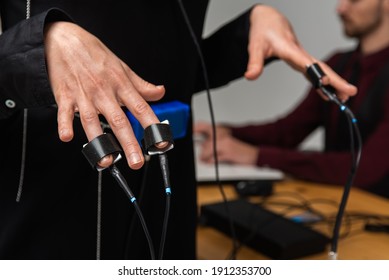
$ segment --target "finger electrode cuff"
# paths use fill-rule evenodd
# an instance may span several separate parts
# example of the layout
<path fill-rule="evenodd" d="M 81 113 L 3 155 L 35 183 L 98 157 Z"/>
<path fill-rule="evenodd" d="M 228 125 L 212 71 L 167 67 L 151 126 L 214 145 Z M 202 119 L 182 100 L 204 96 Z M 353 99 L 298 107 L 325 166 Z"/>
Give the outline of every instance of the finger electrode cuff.
<path fill-rule="evenodd" d="M 98 162 L 106 156 L 111 155 L 113 156 L 114 163 L 121 159 L 121 154 L 119 153 L 123 150 L 121 148 L 112 134 L 108 134 L 104 133 L 94 139 L 88 143 L 83 146 L 82 152 L 86 158 L 93 168 L 97 169 L 99 171 L 106 169 L 98 165 Z"/>
<path fill-rule="evenodd" d="M 308 66 L 307 67 L 307 74 L 312 84 L 316 89 L 322 86 L 322 84 L 321 80 L 325 75 L 325 74 L 319 65 L 320 64 L 314 63 Z"/>
<path fill-rule="evenodd" d="M 173 136 L 169 124 L 165 122 L 153 124 L 147 127 L 144 131 L 143 146 L 146 152 L 150 155 L 161 154 L 166 152 L 174 147 Z M 168 142 L 167 146 L 163 148 L 159 148 L 155 145 L 161 142 Z"/>
<path fill-rule="evenodd" d="M 315 89 L 320 89 L 324 95 L 328 97 L 330 101 L 332 101 L 338 105 L 339 106 L 343 106 L 342 102 L 338 99 L 336 95 L 335 90 L 332 86 L 328 85 L 324 86 L 322 83 L 321 79 L 325 76 L 327 76 L 325 74 L 319 65 L 319 64 L 315 63 L 314 64 L 307 66 L 307 75 Z"/>

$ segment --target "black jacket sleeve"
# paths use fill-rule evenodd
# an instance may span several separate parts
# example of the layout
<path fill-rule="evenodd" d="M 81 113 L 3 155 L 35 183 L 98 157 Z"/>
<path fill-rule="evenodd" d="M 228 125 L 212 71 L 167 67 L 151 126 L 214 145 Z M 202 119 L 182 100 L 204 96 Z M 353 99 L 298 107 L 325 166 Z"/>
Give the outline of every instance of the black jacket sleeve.
<path fill-rule="evenodd" d="M 50 9 L 50 10 L 20 22 L 9 29 L 4 31 L 0 38 L 0 119 L 4 119 L 11 116 L 15 112 L 24 108 L 28 108 L 44 106 L 54 104 L 55 100 L 51 90 L 47 74 L 44 50 L 44 27 L 46 23 L 54 21 L 71 21 L 69 17 L 63 12 L 57 9 Z"/>

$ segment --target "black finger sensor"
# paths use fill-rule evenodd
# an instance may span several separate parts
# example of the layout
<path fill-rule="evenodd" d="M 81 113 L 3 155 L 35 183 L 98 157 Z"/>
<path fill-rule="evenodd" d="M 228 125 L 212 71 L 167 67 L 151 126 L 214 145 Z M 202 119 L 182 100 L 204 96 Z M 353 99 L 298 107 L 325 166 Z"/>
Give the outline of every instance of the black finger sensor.
<path fill-rule="evenodd" d="M 328 85 L 324 86 L 322 83 L 322 79 L 325 75 L 326 76 L 322 69 L 321 68 L 318 63 L 314 63 L 308 66 L 306 71 L 307 75 L 315 89 L 321 89 L 322 92 L 332 101 L 341 106 L 341 103 L 337 97 L 335 93 L 335 89 L 332 86 Z"/>
<path fill-rule="evenodd" d="M 94 139 L 88 143 L 83 146 L 82 152 L 92 167 L 100 171 L 105 169 L 105 167 L 102 167 L 97 163 L 106 156 L 111 155 L 113 156 L 114 163 L 121 159 L 121 154 L 122 150 L 121 148 L 112 134 L 108 134 L 104 133 Z"/>
<path fill-rule="evenodd" d="M 173 135 L 171 131 L 169 123 L 161 122 L 163 123 L 159 123 L 153 124 L 147 127 L 144 131 L 143 146 L 148 155 L 162 154 L 170 150 L 174 147 Z M 161 149 L 155 145 L 162 142 L 167 142 L 166 146 Z"/>

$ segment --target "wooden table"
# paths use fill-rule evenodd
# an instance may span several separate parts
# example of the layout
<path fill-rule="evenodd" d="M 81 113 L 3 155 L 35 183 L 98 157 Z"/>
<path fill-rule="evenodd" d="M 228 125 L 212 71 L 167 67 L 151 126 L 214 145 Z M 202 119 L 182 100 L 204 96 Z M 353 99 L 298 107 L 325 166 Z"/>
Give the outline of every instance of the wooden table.
<path fill-rule="evenodd" d="M 389 233 L 384 233 L 368 232 L 363 229 L 365 221 L 356 221 L 351 223 L 351 226 L 349 235 L 339 240 L 338 247 L 338 259 L 358 259 L 363 260 L 374 259 L 389 260 Z M 299 181 L 289 180 L 274 184 L 274 195 L 270 199 L 281 201 L 295 202 L 299 199 L 306 199 L 308 202 L 316 199 L 325 199 L 334 203 L 339 203 L 342 196 L 343 191 L 342 187 L 317 184 Z M 231 251 L 232 245 L 231 239 L 227 236 L 209 227 L 199 226 L 197 232 L 197 247 L 198 259 L 219 260 L 226 259 Z M 372 214 L 389 216 L 389 200 L 366 192 L 356 188 L 352 188 L 345 213 L 350 213 L 357 212 L 365 214 Z M 222 201 L 222 197 L 218 186 L 198 186 L 198 202 L 199 206 L 214 202 Z M 242 247 L 237 255 L 237 259 L 269 259 L 268 257 L 254 250 L 247 247 Z M 329 215 L 337 213 L 337 207 L 329 204 L 322 201 L 315 206 L 320 211 Z M 315 229 L 324 233 L 331 237 L 333 229 L 327 225 L 317 225 Z M 236 194 L 232 186 L 224 186 L 226 196 L 230 199 L 237 198 Z M 318 254 L 309 256 L 304 259 L 327 259 L 328 252 Z M 280 210 L 275 206 L 269 207 L 276 212 Z M 346 226 L 343 222 L 342 231 L 346 230 Z"/>

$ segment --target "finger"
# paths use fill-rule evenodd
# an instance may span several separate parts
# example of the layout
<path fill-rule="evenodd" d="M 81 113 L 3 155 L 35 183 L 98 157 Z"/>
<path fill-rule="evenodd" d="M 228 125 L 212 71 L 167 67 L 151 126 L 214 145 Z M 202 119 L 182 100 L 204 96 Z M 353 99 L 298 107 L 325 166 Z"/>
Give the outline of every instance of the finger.
<path fill-rule="evenodd" d="M 102 103 L 104 103 L 104 107 L 100 109 L 101 113 L 104 115 L 112 130 L 120 144 L 123 149 L 125 155 L 130 168 L 134 169 L 138 169 L 142 167 L 144 162 L 143 154 L 141 149 L 132 129 L 129 121 L 127 117 L 121 108 L 116 102 L 111 102 L 107 101 Z M 102 105 L 100 103 L 99 107 Z"/>
<path fill-rule="evenodd" d="M 201 160 L 208 163 L 212 161 L 213 159 L 213 148 L 212 141 L 205 140 L 205 142 L 201 145 L 201 149 L 200 158 Z"/>
<path fill-rule="evenodd" d="M 323 84 L 328 85 L 328 84 L 334 87 L 337 93 L 339 98 L 343 101 L 347 100 L 351 96 L 356 95 L 357 91 L 356 87 L 350 84 L 333 71 L 331 68 L 324 63 L 319 61 L 319 65 L 321 66 L 323 70 L 326 75 L 322 80 Z M 290 48 L 285 54 L 285 60 L 293 67 L 306 75 L 306 67 L 317 61 L 309 55 L 302 49 L 298 46 L 294 47 L 295 48 Z M 303 63 L 307 63 L 304 66 Z"/>
<path fill-rule="evenodd" d="M 60 105 L 62 106 L 58 106 L 57 118 L 58 128 L 58 132 L 60 140 L 64 142 L 68 142 L 72 140 L 74 136 L 73 127 L 74 111 L 73 106 L 67 105 Z"/>
<path fill-rule="evenodd" d="M 193 133 L 196 134 L 201 134 L 205 136 L 206 137 L 210 137 L 208 136 L 212 135 L 212 131 L 211 127 L 208 123 L 204 122 L 196 122 L 194 126 L 193 127 Z"/>
<path fill-rule="evenodd" d="M 213 141 L 207 140 L 202 146 L 201 160 L 202 160 L 208 163 L 214 163 L 215 161 L 215 157 L 214 150 Z M 219 161 L 220 160 L 225 160 L 226 158 L 225 146 L 222 142 L 218 142 L 216 149 L 216 155 Z M 227 152 L 228 154 L 228 150 L 227 148 Z"/>
<path fill-rule="evenodd" d="M 232 162 L 229 157 L 225 156 L 224 154 L 220 154 L 218 153 L 217 155 L 217 159 L 219 163 L 232 163 Z M 208 162 L 209 164 L 213 164 L 215 163 L 215 159 L 216 158 L 213 157 L 209 158 Z"/>
<path fill-rule="evenodd" d="M 92 105 L 86 103 L 81 106 L 79 105 L 79 109 L 80 119 L 85 132 L 89 142 L 91 141 L 102 134 L 103 134 L 103 132 L 98 115 L 96 111 Z M 104 168 L 109 167 L 113 162 L 113 157 L 111 156 L 106 156 L 98 162 L 99 165 Z"/>
<path fill-rule="evenodd" d="M 164 86 L 160 85 L 157 86 L 142 79 L 125 64 L 122 61 L 122 65 L 126 72 L 131 84 L 127 84 L 127 89 L 123 92 L 129 92 L 124 94 L 128 98 L 124 97 L 121 102 L 129 109 L 138 120 L 141 124 L 143 128 L 145 128 L 152 124 L 160 122 L 148 104 L 144 99 L 148 101 L 156 101 L 162 98 L 165 93 L 165 89 Z M 169 145 L 169 143 L 165 141 L 154 144 L 157 148 L 162 149 Z M 135 110 L 139 111 L 139 114 L 135 115 L 131 108 L 135 108 Z M 127 101 L 129 97 L 133 97 L 133 101 Z M 142 120 L 137 117 L 143 116 L 146 118 Z M 133 102 L 138 102 L 132 107 Z"/>
<path fill-rule="evenodd" d="M 134 88 L 142 95 L 145 100 L 150 101 L 155 101 L 159 100 L 164 96 L 165 92 L 165 87 L 162 85 L 155 85 L 151 83 L 146 81 L 140 77 L 125 64 L 122 61 L 122 65 L 125 70 L 126 73 Z"/>
<path fill-rule="evenodd" d="M 149 105 L 130 85 L 128 90 L 132 93 L 124 94 L 128 97 L 122 101 L 124 105 L 128 108 L 135 118 L 139 121 L 143 128 L 146 128 L 155 123 L 160 123 L 160 121 L 155 114 Z M 169 143 L 165 141 L 154 144 L 157 148 L 162 149 L 166 147 Z"/>
<path fill-rule="evenodd" d="M 131 76 L 132 83 L 127 85 L 125 90 L 122 90 L 120 94 L 121 98 L 121 103 L 125 105 L 144 128 L 156 123 L 160 123 L 159 119 L 158 119 L 149 105 L 145 100 L 152 101 L 159 100 L 163 96 L 165 92 L 165 88 L 162 86 L 156 86 L 143 80 L 128 68 Z M 155 144 L 156 148 L 162 149 L 168 146 L 169 142 L 164 141 Z"/>
<path fill-rule="evenodd" d="M 139 121 L 143 128 L 145 128 L 151 125 L 157 123 L 161 123 L 153 111 L 150 106 L 139 93 L 131 84 L 128 84 L 125 89 L 119 90 L 118 94 L 121 101 L 138 121 Z"/>
<path fill-rule="evenodd" d="M 133 71 L 123 62 L 121 61 L 122 66 L 126 73 L 128 78 L 132 82 L 126 86 L 130 89 L 128 97 L 134 94 L 137 96 L 140 94 L 142 99 L 140 101 L 141 103 L 144 99 L 148 101 L 155 101 L 159 100 L 164 96 L 165 92 L 165 88 L 162 84 L 157 86 L 153 84 L 146 81 L 140 77 Z M 164 142 L 156 143 L 155 145 L 157 148 L 162 149 L 169 145 L 169 142 L 162 141 Z M 159 119 L 153 117 L 150 125 L 148 121 L 144 126 L 141 121 L 136 117 L 141 124 L 145 128 L 152 124 L 156 123 L 155 120 L 157 119 L 159 124 Z M 127 97 L 124 97 L 122 102 L 124 105 L 129 104 L 125 101 Z M 126 108 L 130 109 L 127 105 Z M 146 107 L 149 107 L 147 103 Z M 127 90 L 124 91 L 127 92 Z"/>
<path fill-rule="evenodd" d="M 265 57 L 263 53 L 265 48 L 265 46 L 263 46 L 261 42 L 257 41 L 254 42 L 256 43 L 251 43 L 250 42 L 248 51 L 249 53 L 249 59 L 246 71 L 244 75 L 245 75 L 246 79 L 251 80 L 257 79 L 261 74 L 263 70 L 263 62 Z"/>
<path fill-rule="evenodd" d="M 327 65 L 325 63 L 319 62 L 319 63 L 326 75 L 323 79 L 322 81 L 324 85 L 328 85 L 329 84 L 334 87 L 340 100 L 342 101 L 346 101 L 349 97 L 354 96 L 357 92 L 357 88 L 353 85 L 349 84 L 346 80 L 341 77 L 333 70 Z"/>
<path fill-rule="evenodd" d="M 288 44 L 287 48 L 282 49 L 278 55 L 280 59 L 284 60 L 291 66 L 295 69 L 305 74 L 307 65 L 310 65 L 315 62 L 315 59 L 306 52 L 299 44 L 295 43 L 296 44 Z"/>
<path fill-rule="evenodd" d="M 97 163 L 97 164 L 102 167 L 104 168 L 108 167 L 113 164 L 114 159 L 112 155 L 108 155 L 104 157 Z"/>
<path fill-rule="evenodd" d="M 84 104 L 81 106 L 79 106 L 79 113 L 81 122 L 85 132 L 88 139 L 88 141 L 92 141 L 95 138 L 103 133 L 100 122 L 97 112 L 91 104 L 87 105 L 88 104 Z"/>

